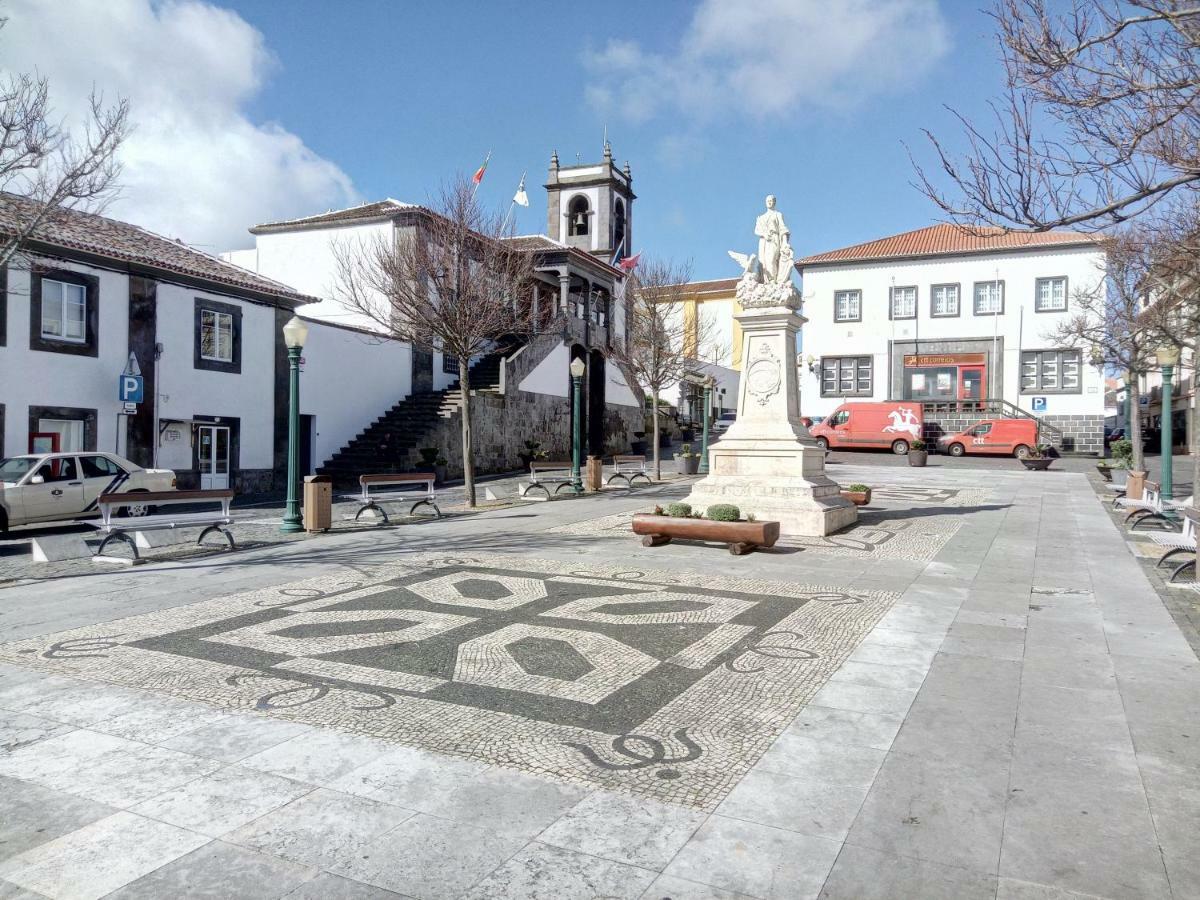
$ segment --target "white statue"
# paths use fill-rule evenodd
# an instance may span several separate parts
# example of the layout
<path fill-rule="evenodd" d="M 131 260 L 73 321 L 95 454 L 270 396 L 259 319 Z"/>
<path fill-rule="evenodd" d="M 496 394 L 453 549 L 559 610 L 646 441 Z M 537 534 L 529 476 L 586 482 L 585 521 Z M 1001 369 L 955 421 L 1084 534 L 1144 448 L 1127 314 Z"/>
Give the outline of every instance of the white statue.
<path fill-rule="evenodd" d="M 790 232 L 780 212 L 775 209 L 777 198 L 769 194 L 766 198 L 766 211 L 756 219 L 755 234 L 759 237 L 758 258 L 762 268 L 764 282 L 770 284 L 780 284 L 790 281 L 794 258 L 790 242 Z"/>

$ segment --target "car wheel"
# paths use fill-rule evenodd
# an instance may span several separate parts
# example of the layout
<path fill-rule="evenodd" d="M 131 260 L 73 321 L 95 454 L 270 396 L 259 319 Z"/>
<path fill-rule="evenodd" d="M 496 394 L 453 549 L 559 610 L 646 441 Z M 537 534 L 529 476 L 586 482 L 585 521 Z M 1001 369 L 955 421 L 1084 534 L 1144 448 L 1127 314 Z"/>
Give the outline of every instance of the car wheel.
<path fill-rule="evenodd" d="M 823 437 L 817 437 L 816 442 L 817 446 L 823 451 L 827 452 L 829 448 L 827 439 Z"/>
<path fill-rule="evenodd" d="M 136 518 L 144 517 L 153 513 L 153 507 L 145 503 L 131 503 L 121 507 L 116 511 L 119 517 Z M 130 494 L 145 493 L 145 491 L 131 491 Z"/>
<path fill-rule="evenodd" d="M 1023 460 L 1028 458 L 1030 454 L 1030 448 L 1027 446 L 1022 444 L 1015 447 L 1014 452 L 1014 456 L 1018 459 Z"/>
<path fill-rule="evenodd" d="M 962 457 L 965 453 L 965 447 L 960 443 L 954 443 L 949 446 L 948 451 L 951 456 L 958 457 Z"/>
<path fill-rule="evenodd" d="M 904 455 L 908 453 L 909 449 L 909 442 L 904 440 L 898 440 L 893 443 L 891 448 L 893 453 L 897 455 Z"/>

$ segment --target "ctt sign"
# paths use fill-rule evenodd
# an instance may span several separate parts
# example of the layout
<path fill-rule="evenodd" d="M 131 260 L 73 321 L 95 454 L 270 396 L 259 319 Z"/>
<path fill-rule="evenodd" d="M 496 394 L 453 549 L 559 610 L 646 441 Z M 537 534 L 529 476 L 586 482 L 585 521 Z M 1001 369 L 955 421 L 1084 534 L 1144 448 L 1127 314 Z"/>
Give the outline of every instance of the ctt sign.
<path fill-rule="evenodd" d="M 119 378 L 119 401 L 128 404 L 137 404 L 143 401 L 144 388 L 143 377 L 139 374 L 121 374 Z"/>

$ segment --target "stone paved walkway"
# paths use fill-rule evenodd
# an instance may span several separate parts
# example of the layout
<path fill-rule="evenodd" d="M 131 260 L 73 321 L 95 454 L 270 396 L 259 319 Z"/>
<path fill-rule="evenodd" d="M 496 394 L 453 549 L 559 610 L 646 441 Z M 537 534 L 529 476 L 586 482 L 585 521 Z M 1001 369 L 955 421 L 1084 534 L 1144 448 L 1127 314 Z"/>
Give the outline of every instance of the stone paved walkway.
<path fill-rule="evenodd" d="M 860 527 L 838 542 L 789 542 L 775 552 L 739 557 L 695 544 L 645 549 L 612 522 L 686 488 L 515 507 L 413 527 L 357 532 L 221 556 L 0 588 L 0 897 L 483 898 L 1200 897 L 1200 664 L 1082 474 L 928 470 L 841 464 L 837 477 L 884 488 Z"/>

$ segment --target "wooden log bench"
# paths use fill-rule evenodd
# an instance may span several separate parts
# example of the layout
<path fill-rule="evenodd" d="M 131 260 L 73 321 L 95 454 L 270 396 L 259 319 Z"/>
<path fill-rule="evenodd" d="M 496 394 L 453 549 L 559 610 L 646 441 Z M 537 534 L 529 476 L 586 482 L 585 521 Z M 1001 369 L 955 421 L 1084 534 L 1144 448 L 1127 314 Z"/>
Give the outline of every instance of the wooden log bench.
<path fill-rule="evenodd" d="M 413 515 L 420 506 L 430 506 L 439 520 L 443 516 L 436 502 L 435 482 L 437 476 L 433 473 L 391 473 L 387 474 L 364 474 L 359 477 L 361 492 L 357 495 L 344 495 L 339 499 L 355 501 L 360 504 L 354 518 L 356 522 L 365 511 L 372 510 L 382 515 L 383 524 L 387 524 L 390 520 L 382 504 L 393 502 L 412 502 L 407 515 Z M 423 492 L 414 502 L 414 491 Z"/>
<path fill-rule="evenodd" d="M 570 461 L 533 461 L 530 465 L 530 476 L 529 483 L 524 486 L 520 494 L 523 498 L 535 487 L 545 492 L 547 500 L 551 498 L 552 494 L 548 485 L 556 485 L 552 495 L 557 495 L 564 487 L 572 488 L 574 484 L 573 465 Z"/>
<path fill-rule="evenodd" d="M 611 484 L 614 480 L 623 479 L 627 487 L 632 487 L 634 481 L 639 478 L 643 479 L 648 485 L 653 483 L 646 470 L 647 460 L 645 455 L 614 455 L 613 460 L 613 472 L 608 477 L 604 484 Z"/>
<path fill-rule="evenodd" d="M 726 543 L 732 555 L 742 555 L 762 547 L 772 548 L 779 538 L 780 526 L 778 521 L 740 521 L 728 522 L 650 514 L 636 514 L 633 519 L 633 533 L 643 536 L 642 545 L 648 547 L 661 546 L 677 539 Z"/>
<path fill-rule="evenodd" d="M 202 529 L 197 541 L 199 546 L 209 534 L 218 533 L 224 536 L 230 549 L 236 549 L 236 543 L 228 528 L 234 521 L 229 508 L 235 493 L 232 489 L 156 492 L 138 492 L 137 499 L 139 504 L 145 504 L 153 508 L 151 514 L 137 517 L 119 518 L 115 514 L 130 502 L 130 494 L 102 493 L 96 501 L 101 519 L 87 523 L 105 535 L 94 556 L 101 558 L 108 543 L 115 541 L 128 544 L 135 562 L 141 560 L 134 534 L 140 532 L 198 527 Z M 190 511 L 169 509 L 187 505 L 217 505 L 217 509 Z"/>

